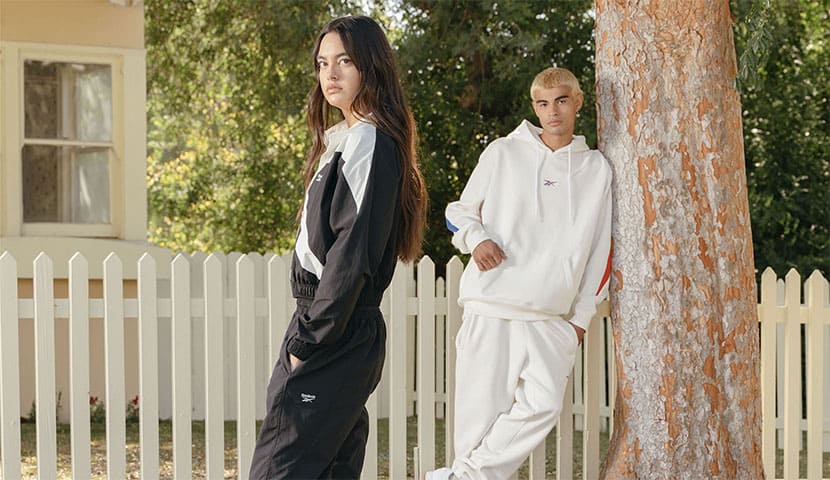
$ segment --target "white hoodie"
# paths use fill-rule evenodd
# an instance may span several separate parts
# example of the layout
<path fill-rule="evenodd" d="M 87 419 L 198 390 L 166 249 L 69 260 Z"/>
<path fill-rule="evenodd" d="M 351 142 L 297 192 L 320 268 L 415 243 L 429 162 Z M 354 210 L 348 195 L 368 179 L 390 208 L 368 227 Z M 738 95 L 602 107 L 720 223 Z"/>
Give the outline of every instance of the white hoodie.
<path fill-rule="evenodd" d="M 610 269 L 611 231 L 611 168 L 600 151 L 588 149 L 583 136 L 574 136 L 570 144 L 554 152 L 540 140 L 541 129 L 524 120 L 512 133 L 491 143 L 482 154 L 459 200 L 448 205 L 446 211 L 447 227 L 454 232 L 452 242 L 463 253 L 469 253 L 482 241 L 490 239 L 503 249 L 508 259 L 489 271 L 481 272 L 471 259 L 461 278 L 459 303 L 466 309 L 484 315 L 517 320 L 537 320 L 572 315 L 570 321 L 586 330 L 599 302 L 605 297 Z"/>

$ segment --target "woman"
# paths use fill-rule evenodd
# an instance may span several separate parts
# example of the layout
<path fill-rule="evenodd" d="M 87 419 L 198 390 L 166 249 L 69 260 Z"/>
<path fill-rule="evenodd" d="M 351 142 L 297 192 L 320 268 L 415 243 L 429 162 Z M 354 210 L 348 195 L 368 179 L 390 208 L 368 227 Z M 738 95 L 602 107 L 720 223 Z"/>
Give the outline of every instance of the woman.
<path fill-rule="evenodd" d="M 391 46 L 378 24 L 366 16 L 350 16 L 332 20 L 318 35 L 313 55 L 318 80 L 308 99 L 307 111 L 313 142 L 307 161 L 305 175 L 306 192 L 291 270 L 291 286 L 298 305 L 286 332 L 281 352 L 269 383 L 266 413 L 252 463 L 250 479 L 359 478 L 362 467 L 370 422 L 364 404 L 380 379 L 385 353 L 385 324 L 378 305 L 392 277 L 397 258 L 410 262 L 420 254 L 427 199 L 424 183 L 416 162 L 414 121 L 402 92 Z M 327 130 L 336 108 L 344 119 Z"/>

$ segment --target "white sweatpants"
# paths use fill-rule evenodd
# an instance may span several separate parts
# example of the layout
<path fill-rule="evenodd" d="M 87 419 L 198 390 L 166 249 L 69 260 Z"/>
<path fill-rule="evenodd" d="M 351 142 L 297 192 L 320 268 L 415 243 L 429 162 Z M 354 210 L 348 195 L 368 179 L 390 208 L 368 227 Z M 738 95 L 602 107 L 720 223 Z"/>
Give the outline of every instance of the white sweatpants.
<path fill-rule="evenodd" d="M 453 473 L 461 480 L 507 480 L 528 456 L 547 436 L 557 421 L 578 345 L 576 333 L 571 325 L 561 318 L 537 321 L 508 320 L 483 316 L 465 312 L 463 323 L 457 335 L 456 388 L 454 437 L 456 458 L 452 466 Z"/>

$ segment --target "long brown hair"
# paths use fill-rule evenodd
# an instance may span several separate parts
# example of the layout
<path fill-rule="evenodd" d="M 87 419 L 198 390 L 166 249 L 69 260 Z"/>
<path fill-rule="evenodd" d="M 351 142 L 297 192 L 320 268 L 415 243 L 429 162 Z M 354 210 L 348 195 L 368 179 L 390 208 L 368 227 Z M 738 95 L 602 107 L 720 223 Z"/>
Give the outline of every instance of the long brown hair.
<path fill-rule="evenodd" d="M 351 107 L 357 119 L 365 119 L 371 114 L 370 122 L 393 139 L 397 146 L 402 164 L 402 180 L 400 193 L 401 209 L 401 221 L 396 240 L 396 254 L 402 261 L 412 261 L 420 255 L 425 223 L 428 198 L 424 181 L 418 166 L 416 150 L 417 134 L 413 116 L 404 97 L 392 49 L 381 27 L 368 16 L 347 16 L 332 20 L 320 32 L 315 43 L 312 59 L 318 80 L 309 95 L 307 106 L 308 124 L 312 134 L 312 146 L 307 158 L 304 179 L 307 188 L 313 176 L 320 157 L 325 151 L 325 130 L 335 122 L 334 114 L 337 110 L 327 102 L 320 87 L 317 57 L 323 37 L 330 32 L 337 32 L 347 53 L 355 64 L 360 74 L 361 84 Z"/>

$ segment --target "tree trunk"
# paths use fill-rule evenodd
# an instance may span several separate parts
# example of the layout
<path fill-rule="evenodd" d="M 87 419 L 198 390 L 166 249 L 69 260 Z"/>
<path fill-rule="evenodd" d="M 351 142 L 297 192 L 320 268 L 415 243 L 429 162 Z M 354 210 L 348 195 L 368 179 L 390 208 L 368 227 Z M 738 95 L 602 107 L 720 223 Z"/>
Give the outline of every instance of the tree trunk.
<path fill-rule="evenodd" d="M 728 0 L 704 0 L 677 2 L 670 0 L 596 0 L 596 17 L 599 144 L 615 171 L 614 253 L 611 289 L 613 331 L 616 345 L 617 392 L 613 438 L 603 470 L 603 479 L 763 479 L 761 457 L 759 358 L 756 290 L 742 142 L 740 101 L 735 86 L 736 62 Z"/>

